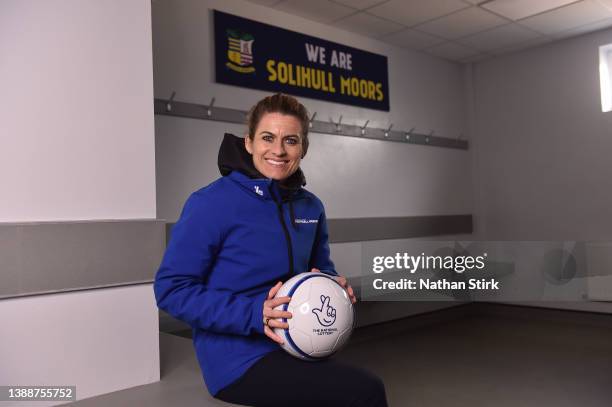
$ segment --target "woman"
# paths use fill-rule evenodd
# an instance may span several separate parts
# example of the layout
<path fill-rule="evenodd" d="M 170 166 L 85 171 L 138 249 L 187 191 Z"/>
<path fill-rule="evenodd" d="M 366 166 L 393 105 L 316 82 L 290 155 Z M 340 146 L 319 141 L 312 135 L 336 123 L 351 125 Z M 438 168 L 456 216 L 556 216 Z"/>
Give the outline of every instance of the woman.
<path fill-rule="evenodd" d="M 248 122 L 248 135 L 243 139 L 226 134 L 220 149 L 218 164 L 223 177 L 194 193 L 188 199 L 176 225 L 156 278 L 154 286 L 158 307 L 192 326 L 194 345 L 208 390 L 215 397 L 228 402 L 251 405 L 309 405 L 386 406 L 384 386 L 379 378 L 361 369 L 341 364 L 331 359 L 314 363 L 293 358 L 278 346 L 283 340 L 273 332 L 273 328 L 289 328 L 280 318 L 291 318 L 291 313 L 273 309 L 278 305 L 290 302 L 288 297 L 273 298 L 283 282 L 302 271 L 324 272 L 334 276 L 347 291 L 352 301 L 356 301 L 353 291 L 344 277 L 337 276 L 330 255 L 324 207 L 317 197 L 304 189 L 305 179 L 299 166 L 308 149 L 308 112 L 295 98 L 280 93 L 264 98 L 250 110 Z"/>

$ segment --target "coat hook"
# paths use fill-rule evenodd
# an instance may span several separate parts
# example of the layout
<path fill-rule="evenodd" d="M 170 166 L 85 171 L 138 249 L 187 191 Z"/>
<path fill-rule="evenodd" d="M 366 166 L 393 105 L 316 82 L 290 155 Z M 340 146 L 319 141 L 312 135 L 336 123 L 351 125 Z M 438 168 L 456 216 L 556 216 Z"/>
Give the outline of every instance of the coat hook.
<path fill-rule="evenodd" d="M 367 120 L 363 126 L 362 128 L 361 126 L 361 135 L 365 135 L 367 126 L 369 124 L 369 120 Z"/>
<path fill-rule="evenodd" d="M 338 122 L 336 123 L 333 124 L 335 124 L 335 128 L 336 132 L 340 132 L 341 130 L 341 124 L 343 116 L 341 115 Z M 331 121 L 333 122 L 333 120 Z"/>
<path fill-rule="evenodd" d="M 213 97 L 207 109 L 207 116 L 210 117 L 211 117 L 212 113 L 212 109 L 214 105 L 215 101 L 215 97 Z"/>
<path fill-rule="evenodd" d="M 389 137 L 389 134 L 393 126 L 393 124 L 390 124 L 390 125 L 386 131 L 385 130 L 384 137 L 387 138 Z"/>
<path fill-rule="evenodd" d="M 406 140 L 408 140 L 409 141 L 411 137 L 412 133 L 415 129 L 415 127 L 412 127 L 405 135 Z"/>
<path fill-rule="evenodd" d="M 310 119 L 309 120 L 309 128 L 312 128 L 313 124 L 313 122 L 317 114 L 317 112 L 314 112 L 314 113 Z"/>
<path fill-rule="evenodd" d="M 166 111 L 168 112 L 172 111 L 172 106 L 173 100 L 177 92 L 173 91 L 169 99 L 166 104 Z"/>

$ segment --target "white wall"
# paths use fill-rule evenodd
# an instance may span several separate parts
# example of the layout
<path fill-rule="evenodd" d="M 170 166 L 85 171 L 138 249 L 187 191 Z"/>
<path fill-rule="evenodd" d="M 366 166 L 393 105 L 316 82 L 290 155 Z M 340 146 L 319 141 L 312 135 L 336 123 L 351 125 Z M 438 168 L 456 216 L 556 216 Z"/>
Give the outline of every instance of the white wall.
<path fill-rule="evenodd" d="M 478 175 L 477 190 L 484 206 L 482 214 L 483 232 L 488 239 L 547 240 L 603 240 L 612 238 L 612 188 L 608 187 L 612 178 L 612 166 L 610 162 L 612 113 L 602 113 L 600 105 L 598 47 L 612 41 L 612 29 L 544 46 L 477 64 L 474 68 L 476 135 L 474 146 L 481 170 Z"/>
<path fill-rule="evenodd" d="M 155 218 L 156 213 L 150 0 L 60 0 L 56 1 L 2 0 L 0 4 L 0 124 L 0 222 L 15 222 Z M 158 318 L 151 284 L 0 300 L 0 385 L 76 385 L 78 399 L 159 380 Z"/>
<path fill-rule="evenodd" d="M 480 237 L 491 240 L 607 241 L 612 240 L 612 167 L 610 159 L 612 148 L 612 113 L 602 113 L 600 104 L 598 46 L 612 42 L 612 30 L 606 30 L 474 64 L 470 80 L 473 84 L 474 109 L 472 118 L 475 128 L 473 140 L 476 227 Z M 546 303 L 541 305 L 546 305 L 612 312 L 612 304 L 599 303 L 583 304 L 559 304 Z M 534 263 L 533 269 L 524 272 L 539 273 Z"/>
<path fill-rule="evenodd" d="M 0 360 L 0 385 L 66 385 L 76 386 L 77 399 L 82 399 L 160 380 L 158 316 L 154 297 L 151 284 L 134 286 L 120 287 L 9 299 L 0 301 Z M 24 404 L 16 401 L 15 406 Z"/>
<path fill-rule="evenodd" d="M 0 80 L 2 91 L 0 102 L 0 186 L 0 222 L 93 219 L 155 218 L 155 183 L 150 0 L 119 1 L 75 0 L 47 1 L 25 0 L 3 0 L 0 4 Z"/>
<path fill-rule="evenodd" d="M 176 90 L 176 100 L 205 104 L 216 96 L 216 105 L 246 110 L 269 93 L 214 83 L 212 23 L 211 10 L 215 9 L 388 56 L 391 111 L 388 113 L 309 99 L 300 98 L 311 112 L 317 112 L 317 120 L 343 117 L 343 124 L 361 124 L 370 119 L 370 127 L 386 128 L 391 122 L 397 130 L 415 127 L 417 132 L 428 133 L 433 129 L 438 136 L 457 137 L 463 132 L 468 139 L 464 109 L 465 93 L 462 66 L 422 54 L 408 51 L 368 38 L 240 0 L 223 1 L 211 0 L 158 0 L 153 3 L 155 97 L 167 98 Z M 471 213 L 470 152 L 326 135 L 312 134 L 311 148 L 303 163 L 309 189 L 324 201 L 329 218 L 381 216 L 398 216 Z M 186 198 L 190 192 L 211 182 L 219 176 L 216 166 L 216 156 L 223 133 L 227 131 L 242 135 L 244 126 L 156 116 L 158 217 L 175 221 Z"/>
<path fill-rule="evenodd" d="M 313 133 L 309 137 L 311 141 L 308 153 L 301 165 L 306 175 L 307 189 L 319 196 L 326 206 L 327 217 L 334 218 L 438 215 L 443 214 L 471 214 L 470 152 L 463 150 L 447 149 L 318 134 Z M 157 115 L 156 121 L 158 217 L 173 222 L 178 218 L 183 204 L 189 193 L 213 181 L 220 176 L 217 166 L 217 154 L 224 132 L 242 135 L 242 126 Z"/>

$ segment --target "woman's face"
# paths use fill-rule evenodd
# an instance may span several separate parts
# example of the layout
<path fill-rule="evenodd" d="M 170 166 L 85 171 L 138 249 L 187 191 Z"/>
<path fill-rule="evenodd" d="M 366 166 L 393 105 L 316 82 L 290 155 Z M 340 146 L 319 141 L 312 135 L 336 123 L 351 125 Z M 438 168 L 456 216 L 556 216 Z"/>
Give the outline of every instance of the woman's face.
<path fill-rule="evenodd" d="M 265 113 L 259 122 L 252 141 L 249 136 L 245 137 L 245 144 L 247 151 L 251 154 L 255 168 L 266 177 L 277 180 L 284 180 L 291 176 L 299 167 L 302 155 L 302 134 L 300 122 L 296 117 L 279 113 Z"/>

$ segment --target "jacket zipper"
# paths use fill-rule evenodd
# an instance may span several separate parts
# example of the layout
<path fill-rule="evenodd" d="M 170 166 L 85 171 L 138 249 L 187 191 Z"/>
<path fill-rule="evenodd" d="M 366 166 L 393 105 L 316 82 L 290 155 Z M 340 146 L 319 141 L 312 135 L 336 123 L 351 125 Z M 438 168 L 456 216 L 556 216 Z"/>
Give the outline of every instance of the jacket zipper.
<path fill-rule="evenodd" d="M 272 194 L 273 197 L 278 209 L 278 213 L 285 236 L 287 244 L 288 249 L 289 267 L 290 276 L 294 276 L 294 267 L 293 256 L 292 243 L 290 235 L 285 221 L 281 202 L 276 200 L 275 194 Z"/>

